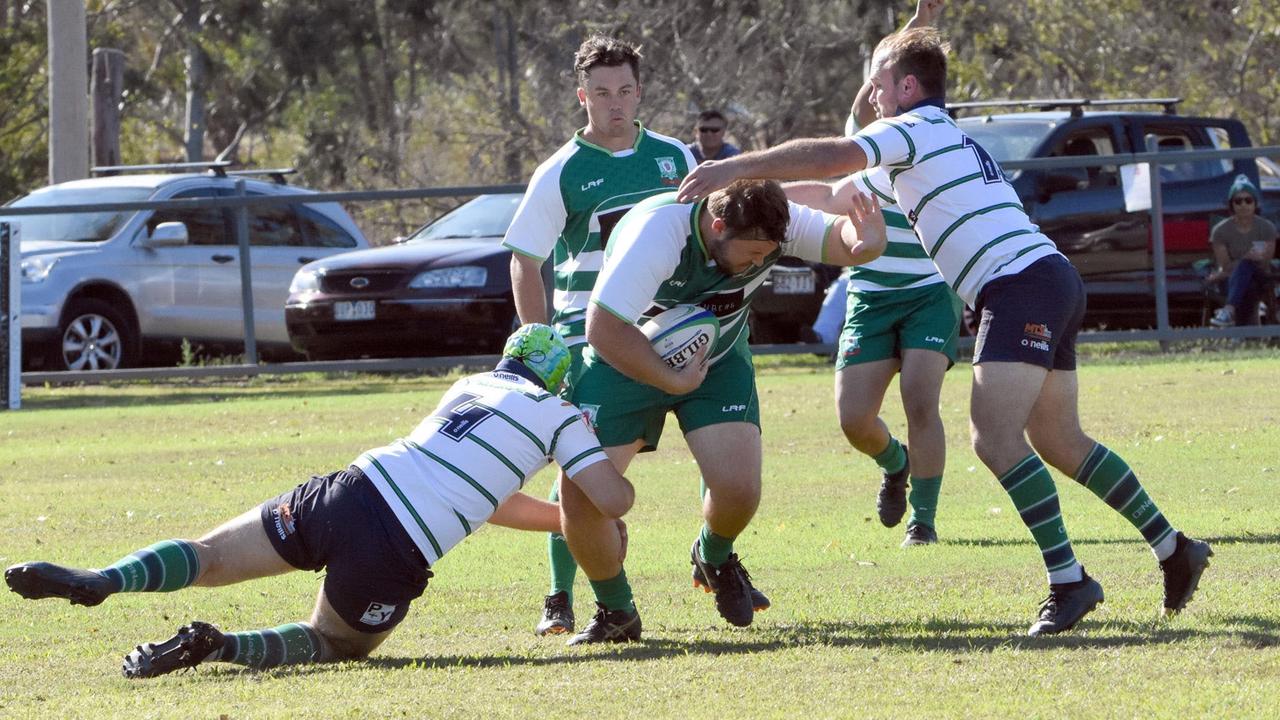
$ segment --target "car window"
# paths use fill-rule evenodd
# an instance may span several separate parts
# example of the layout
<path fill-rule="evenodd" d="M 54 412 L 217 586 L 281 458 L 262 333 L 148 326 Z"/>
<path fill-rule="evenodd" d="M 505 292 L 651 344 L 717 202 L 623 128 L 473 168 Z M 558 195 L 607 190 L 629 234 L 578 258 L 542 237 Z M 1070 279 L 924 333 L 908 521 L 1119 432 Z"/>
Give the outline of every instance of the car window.
<path fill-rule="evenodd" d="M 40 240 L 82 242 L 104 241 L 112 237 L 132 215 L 135 211 L 114 211 L 5 217 L 0 208 L 0 220 L 21 224 L 23 240 Z M 105 188 L 48 188 L 36 191 L 13 202 L 12 207 L 45 207 L 86 204 L 147 201 L 152 193 L 152 188 L 109 187 Z"/>
<path fill-rule="evenodd" d="M 957 121 L 961 129 L 972 138 L 998 162 L 1029 159 L 1056 124 L 1051 121 L 1000 120 L 974 117 L 961 119 Z"/>
<path fill-rule="evenodd" d="M 290 206 L 251 206 L 249 216 L 250 246 L 301 246 L 306 245 L 297 222 L 297 216 Z"/>
<path fill-rule="evenodd" d="M 210 246 L 235 244 L 229 221 L 229 215 L 223 208 L 198 208 L 197 209 L 157 210 L 148 220 L 146 226 L 148 234 L 152 233 L 159 224 L 167 222 L 180 222 L 186 225 L 189 245 Z M 215 188 L 190 188 L 175 194 L 172 199 L 179 199 L 201 197 L 213 197 L 219 194 Z"/>
<path fill-rule="evenodd" d="M 350 248 L 357 246 L 357 241 L 345 230 L 332 220 L 317 212 L 303 206 L 299 211 L 299 221 L 302 227 L 306 245 L 317 247 Z"/>
<path fill-rule="evenodd" d="M 420 229 L 405 241 L 418 242 L 458 238 L 503 237 L 510 225 L 521 200 L 521 194 L 483 195 L 471 200 L 437 220 Z"/>
<path fill-rule="evenodd" d="M 1050 155 L 1051 157 L 1074 156 L 1090 157 L 1103 156 L 1114 156 L 1116 145 L 1108 128 L 1098 127 L 1086 129 L 1066 135 L 1055 150 Z M 1107 165 L 1086 168 L 1089 188 L 1114 187 L 1119 185 L 1119 174 L 1118 165 Z"/>
<path fill-rule="evenodd" d="M 1194 132 L 1194 128 L 1149 126 L 1146 130 L 1144 138 L 1146 152 L 1172 153 L 1188 151 L 1194 149 L 1217 149 L 1209 133 Z M 1215 178 L 1231 172 L 1233 167 L 1231 161 L 1223 159 L 1164 163 L 1160 164 L 1160 175 L 1163 182 L 1180 182 Z"/>

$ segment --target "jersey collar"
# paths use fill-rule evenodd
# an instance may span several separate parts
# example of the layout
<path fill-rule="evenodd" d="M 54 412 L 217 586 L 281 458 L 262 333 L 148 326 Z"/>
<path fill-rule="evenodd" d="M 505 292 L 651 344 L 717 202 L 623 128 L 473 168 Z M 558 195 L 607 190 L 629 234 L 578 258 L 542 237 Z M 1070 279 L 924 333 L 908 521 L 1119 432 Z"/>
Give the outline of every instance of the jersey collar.
<path fill-rule="evenodd" d="M 494 369 L 495 371 L 506 372 L 517 375 L 533 383 L 546 391 L 546 386 L 540 378 L 520 361 L 510 358 L 504 358 L 497 363 Z"/>
<path fill-rule="evenodd" d="M 927 106 L 933 106 L 945 111 L 945 96 L 935 96 L 926 98 L 907 108 L 899 108 L 899 115 Z"/>
<path fill-rule="evenodd" d="M 586 140 L 583 135 L 584 128 L 580 128 L 575 132 L 574 137 L 575 141 L 581 146 L 601 152 L 611 156 L 620 153 L 636 152 L 645 134 L 645 128 L 639 120 L 633 121 L 637 131 L 636 138 L 631 148 L 614 152 Z"/>

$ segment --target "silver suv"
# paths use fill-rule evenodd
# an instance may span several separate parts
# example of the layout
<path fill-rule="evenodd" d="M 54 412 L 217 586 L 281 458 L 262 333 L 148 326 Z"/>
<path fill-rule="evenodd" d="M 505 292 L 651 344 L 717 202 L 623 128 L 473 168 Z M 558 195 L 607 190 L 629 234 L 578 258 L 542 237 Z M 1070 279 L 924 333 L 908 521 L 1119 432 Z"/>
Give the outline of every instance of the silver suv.
<path fill-rule="evenodd" d="M 80 370 L 111 369 L 135 365 L 151 347 L 186 340 L 199 344 L 239 346 L 245 341 L 238 254 L 233 231 L 234 213 L 225 207 L 175 210 L 72 213 L 4 217 L 0 208 L 0 221 L 19 224 L 21 235 L 21 320 L 23 351 L 29 367 Z M 368 247 L 367 241 L 348 214 L 336 203 L 250 206 L 249 217 L 255 336 L 265 351 L 289 348 L 283 311 L 291 279 L 300 265 L 340 252 Z M 236 180 L 219 167 L 204 173 L 120 175 L 74 181 L 46 187 L 12 202 L 9 207 L 55 206 L 232 196 Z M 245 179 L 248 196 L 308 194 L 314 191 L 288 186 L 278 182 Z"/>

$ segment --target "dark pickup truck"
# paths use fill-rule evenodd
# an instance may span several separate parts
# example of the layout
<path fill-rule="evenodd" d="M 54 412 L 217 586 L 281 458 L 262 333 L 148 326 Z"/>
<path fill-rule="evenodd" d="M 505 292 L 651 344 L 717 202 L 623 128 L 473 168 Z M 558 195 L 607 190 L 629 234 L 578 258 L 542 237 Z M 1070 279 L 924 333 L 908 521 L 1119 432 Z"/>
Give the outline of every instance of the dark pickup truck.
<path fill-rule="evenodd" d="M 1156 324 L 1150 212 L 1127 210 L 1120 162 L 1102 167 L 1006 171 L 1030 216 L 1080 270 L 1088 293 L 1088 328 L 1151 328 Z M 1243 124 L 1235 119 L 1185 116 L 1176 113 L 1177 98 L 1161 99 L 1099 100 L 1077 99 L 958 103 L 948 106 L 959 125 L 998 161 L 1065 156 L 1098 156 L 1250 147 L 1251 143 Z M 1227 192 L 1236 175 L 1244 174 L 1264 192 L 1263 210 L 1275 223 L 1280 206 L 1280 190 L 1259 182 L 1259 165 L 1254 159 L 1177 161 L 1160 165 L 1170 318 L 1172 326 L 1201 325 L 1204 302 L 1204 260 L 1213 257 L 1208 238 L 1212 223 L 1227 216 Z M 1132 112 L 1106 108 L 1152 104 L 1163 107 L 1162 112 Z"/>

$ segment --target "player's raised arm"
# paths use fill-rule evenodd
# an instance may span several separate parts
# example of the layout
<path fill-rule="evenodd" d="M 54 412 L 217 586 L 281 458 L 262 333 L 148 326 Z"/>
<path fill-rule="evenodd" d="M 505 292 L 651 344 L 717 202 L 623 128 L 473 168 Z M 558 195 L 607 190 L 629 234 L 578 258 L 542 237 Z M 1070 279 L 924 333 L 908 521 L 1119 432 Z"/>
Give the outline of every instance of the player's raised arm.
<path fill-rule="evenodd" d="M 867 156 L 857 144 L 844 137 L 794 139 L 770 149 L 743 154 L 721 161 L 708 161 L 693 169 L 680 186 L 677 200 L 684 202 L 700 199 L 738 179 L 753 178 L 788 180 L 819 179 L 848 174 L 866 168 Z"/>
<path fill-rule="evenodd" d="M 837 220 L 827 235 L 824 247 L 824 258 L 827 263 L 838 265 L 860 265 L 874 260 L 883 253 L 887 243 L 886 225 L 878 203 L 874 198 L 857 192 L 852 192 L 846 214 Z"/>

